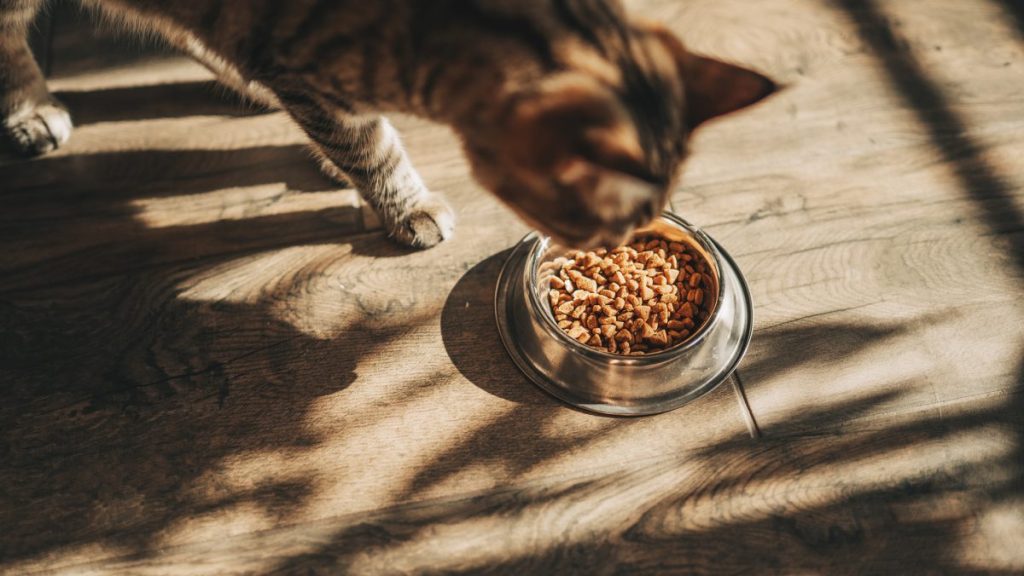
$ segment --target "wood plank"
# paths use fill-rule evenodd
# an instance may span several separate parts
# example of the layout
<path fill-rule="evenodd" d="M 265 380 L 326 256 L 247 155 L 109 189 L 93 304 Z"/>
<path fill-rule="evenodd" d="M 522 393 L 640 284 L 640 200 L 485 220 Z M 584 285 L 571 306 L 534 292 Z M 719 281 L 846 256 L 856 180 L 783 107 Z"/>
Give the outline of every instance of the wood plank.
<path fill-rule="evenodd" d="M 354 514 L 92 562 L 67 564 L 60 567 L 81 574 L 300 574 L 481 573 L 508 574 L 713 574 L 754 572 L 760 574 L 1018 574 L 1024 567 L 1018 543 L 1024 534 L 1024 509 L 1006 472 L 1021 463 L 1007 460 L 1003 448 L 1012 431 L 971 415 L 954 427 L 947 421 L 832 437 L 726 442 L 701 450 L 656 456 L 499 488 L 457 498 L 403 504 L 368 514 Z"/>
<path fill-rule="evenodd" d="M 665 416 L 640 420 L 598 418 L 569 409 L 535 389 L 516 371 L 499 343 L 493 319 L 494 283 L 506 250 L 528 231 L 510 212 L 472 183 L 457 141 L 448 130 L 409 118 L 394 118 L 426 183 L 450 198 L 461 219 L 455 240 L 425 253 L 402 250 L 362 224 L 361 209 L 319 175 L 301 150 L 303 135 L 280 114 L 244 114 L 205 92 L 207 76 L 190 64 L 168 59 L 109 69 L 89 66 L 51 82 L 82 121 L 68 148 L 41 159 L 1 163 L 0 318 L 5 331 L 0 348 L 0 386 L 9 394 L 0 408 L 4 468 L 0 469 L 0 556 L 9 571 L 48 570 L 74 563 L 185 545 L 428 499 L 446 498 L 669 454 L 747 435 L 731 390 L 723 387 L 699 403 Z M 101 108 L 105 102 L 129 102 L 136 97 L 148 102 L 132 110 Z"/>
<path fill-rule="evenodd" d="M 4 338 L 2 387 L 9 392 L 0 416 L 5 431 L 1 555 L 10 559 L 37 558 L 39 570 L 86 550 L 91 558 L 187 543 L 433 497 L 447 496 L 668 453 L 747 435 L 728 387 L 680 411 L 647 420 L 599 418 L 573 411 L 535 390 L 511 365 L 498 341 L 493 322 L 493 287 L 502 256 L 477 261 L 513 242 L 521 232 L 509 220 L 498 233 L 489 221 L 463 222 L 463 239 L 429 252 L 407 254 L 390 246 L 377 234 L 343 242 L 283 247 L 236 258 L 230 254 L 171 267 L 164 266 L 2 297 Z"/>
<path fill-rule="evenodd" d="M 1023 62 L 1015 31 L 989 3 L 942 0 L 917 13 L 889 1 L 903 27 L 893 49 L 911 51 L 953 96 L 959 121 L 931 127 L 894 84 L 853 23 L 838 10 L 811 1 L 636 0 L 634 8 L 673 27 L 702 50 L 756 66 L 792 86 L 762 107 L 702 129 L 675 204 L 735 253 L 754 290 L 758 333 L 742 372 L 754 414 L 770 437 L 752 442 L 727 387 L 673 413 L 637 420 L 598 418 L 568 409 L 529 386 L 506 358 L 493 327 L 493 285 L 505 250 L 527 230 L 472 181 L 451 133 L 419 120 L 395 119 L 426 182 L 453 200 L 461 220 L 455 241 L 418 254 L 396 248 L 366 226 L 350 196 L 322 179 L 303 158 L 301 134 L 279 114 L 254 115 L 210 94 L 207 73 L 177 58 L 127 58 L 113 68 L 68 60 L 54 82 L 82 121 L 69 149 L 33 162 L 0 160 L 0 388 L 7 394 L 0 406 L 0 571 L 91 573 L 380 573 L 384 572 L 611 573 L 1019 573 L 1024 570 L 1022 398 L 1020 270 L 1015 269 L 1013 205 L 1021 200 L 1019 84 L 1006 72 Z M 975 169 L 999 175 L 1000 184 L 971 195 L 962 189 Z M 957 169 L 957 157 L 984 159 Z"/>
<path fill-rule="evenodd" d="M 918 413 L 942 413 L 957 403 L 1011 402 L 1022 379 L 1019 367 L 1024 309 L 1020 303 L 1024 186 L 1020 158 L 1024 156 L 1024 106 L 1017 83 L 1006 71 L 1024 65 L 1024 50 L 999 5 L 982 2 L 936 2 L 924 13 L 897 2 L 873 3 L 886 17 L 865 27 L 841 10 L 807 2 L 782 0 L 762 3 L 753 11 L 743 2 L 696 2 L 671 8 L 680 33 L 696 48 L 756 65 L 788 86 L 781 94 L 750 112 L 718 122 L 697 135 L 684 183 L 674 200 L 686 216 L 702 224 L 735 254 L 754 291 L 756 330 L 750 353 L 740 369 L 757 422 L 769 433 L 791 433 L 800 421 L 807 432 L 820 431 L 819 424 L 793 418 L 809 408 L 898 390 L 872 411 L 830 423 L 841 428 L 878 426 L 877 419 L 914 419 Z M 905 62 L 912 58 L 929 85 L 913 87 L 893 76 L 892 61 Z"/>

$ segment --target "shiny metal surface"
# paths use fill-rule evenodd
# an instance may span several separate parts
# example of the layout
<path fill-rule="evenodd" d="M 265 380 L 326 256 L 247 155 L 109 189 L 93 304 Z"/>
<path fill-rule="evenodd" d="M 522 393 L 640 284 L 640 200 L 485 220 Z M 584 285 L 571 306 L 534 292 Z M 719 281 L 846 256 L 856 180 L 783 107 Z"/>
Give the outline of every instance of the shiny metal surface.
<path fill-rule="evenodd" d="M 713 265 L 718 285 L 717 295 L 712 312 L 702 329 L 684 343 L 659 353 L 645 356 L 623 356 L 602 352 L 577 343 L 558 329 L 546 301 L 546 273 L 554 268 L 550 263 L 569 250 L 536 233 L 528 234 L 512 251 L 499 276 L 496 294 L 496 317 L 500 336 L 512 359 L 530 380 L 554 396 L 576 407 L 596 413 L 625 416 L 648 415 L 672 410 L 709 391 L 728 377 L 746 351 L 752 333 L 752 305 L 748 288 L 739 270 L 725 251 L 709 237 L 674 214 L 667 213 L 637 234 L 653 233 L 687 243 L 704 254 Z"/>

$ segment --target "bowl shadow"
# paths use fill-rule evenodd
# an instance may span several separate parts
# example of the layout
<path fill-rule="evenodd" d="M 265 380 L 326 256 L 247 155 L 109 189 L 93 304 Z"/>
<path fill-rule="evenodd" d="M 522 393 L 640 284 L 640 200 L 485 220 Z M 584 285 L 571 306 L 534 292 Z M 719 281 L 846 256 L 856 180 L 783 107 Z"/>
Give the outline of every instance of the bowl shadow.
<path fill-rule="evenodd" d="M 501 268 L 513 249 L 509 248 L 493 255 L 475 265 L 463 275 L 454 287 L 446 300 L 441 317 L 442 340 L 447 354 L 461 374 L 476 386 L 493 395 L 520 404 L 540 405 L 561 403 L 535 387 L 518 369 L 508 355 L 498 334 L 495 315 L 495 291 Z"/>

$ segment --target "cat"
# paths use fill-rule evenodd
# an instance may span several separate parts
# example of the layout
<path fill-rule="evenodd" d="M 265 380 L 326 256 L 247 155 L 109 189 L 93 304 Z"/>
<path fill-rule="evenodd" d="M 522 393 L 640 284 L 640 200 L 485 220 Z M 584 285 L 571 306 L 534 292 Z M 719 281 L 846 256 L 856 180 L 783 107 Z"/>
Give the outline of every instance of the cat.
<path fill-rule="evenodd" d="M 396 131 L 381 114 L 402 111 L 450 125 L 461 140 L 474 177 L 531 225 L 564 243 L 581 248 L 616 245 L 663 210 L 687 150 L 687 136 L 704 121 L 758 102 L 776 89 L 773 81 L 751 70 L 688 52 L 681 41 L 662 26 L 628 16 L 618 1 L 607 0 L 81 0 L 129 29 L 155 32 L 214 71 L 223 83 L 262 103 L 285 110 L 306 133 L 328 176 L 352 183 L 379 214 L 390 235 L 400 243 L 426 249 L 452 236 L 455 216 L 446 201 L 427 188 L 405 154 Z M 27 30 L 45 0 L 0 0 L 0 130 L 24 154 L 43 154 L 64 144 L 73 125 L 67 109 L 50 95 L 26 40 Z"/>

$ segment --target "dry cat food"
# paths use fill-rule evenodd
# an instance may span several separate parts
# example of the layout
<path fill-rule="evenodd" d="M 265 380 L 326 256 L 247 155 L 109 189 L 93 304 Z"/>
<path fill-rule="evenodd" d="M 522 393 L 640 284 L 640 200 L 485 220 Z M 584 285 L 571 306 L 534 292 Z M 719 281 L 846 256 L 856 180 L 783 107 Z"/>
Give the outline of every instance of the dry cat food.
<path fill-rule="evenodd" d="M 626 355 L 643 355 L 661 351 L 687 340 L 706 319 L 714 283 L 704 258 L 687 245 L 647 235 L 610 251 L 603 249 L 588 252 L 576 251 L 554 262 L 558 272 L 550 277 L 549 299 L 558 327 L 575 340 L 602 351 Z"/>

